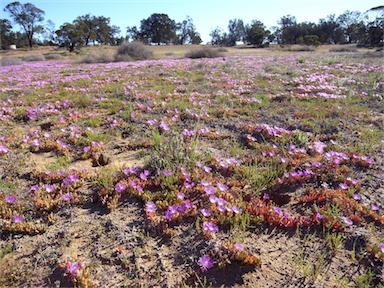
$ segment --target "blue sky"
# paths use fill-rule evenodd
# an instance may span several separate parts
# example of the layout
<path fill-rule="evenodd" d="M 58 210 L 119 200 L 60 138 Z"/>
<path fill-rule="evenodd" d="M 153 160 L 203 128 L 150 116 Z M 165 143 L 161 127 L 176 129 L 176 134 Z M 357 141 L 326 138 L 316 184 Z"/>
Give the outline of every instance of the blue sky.
<path fill-rule="evenodd" d="M 280 17 L 290 14 L 296 17 L 298 22 L 309 21 L 317 23 L 320 18 L 324 18 L 330 14 L 340 15 L 347 10 L 364 12 L 383 3 L 382 0 L 266 0 L 152 0 L 58 0 L 18 0 L 22 3 L 31 3 L 45 12 L 45 20 L 53 20 L 56 30 L 65 22 L 71 22 L 79 16 L 90 13 L 95 16 L 103 16 L 111 18 L 111 24 L 120 27 L 122 36 L 126 35 L 126 26 L 140 26 L 140 21 L 148 17 L 153 13 L 164 13 L 177 22 L 181 22 L 188 15 L 192 18 L 197 30 L 201 34 L 204 44 L 210 40 L 209 34 L 215 27 L 220 27 L 226 30 L 229 20 L 236 18 L 243 19 L 244 23 L 249 23 L 253 20 L 258 20 L 262 22 L 269 28 L 276 25 Z M 0 0 L 0 18 L 10 19 L 9 14 L 3 11 L 4 7 L 14 1 Z"/>

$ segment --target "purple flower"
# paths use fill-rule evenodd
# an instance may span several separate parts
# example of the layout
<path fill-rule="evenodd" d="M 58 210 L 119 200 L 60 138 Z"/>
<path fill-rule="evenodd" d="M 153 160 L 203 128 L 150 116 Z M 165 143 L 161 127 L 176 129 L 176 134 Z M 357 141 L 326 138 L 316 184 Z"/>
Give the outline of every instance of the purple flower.
<path fill-rule="evenodd" d="M 346 190 L 350 187 L 348 185 L 344 183 L 340 183 L 339 186 L 341 189 Z"/>
<path fill-rule="evenodd" d="M 217 203 L 218 199 L 215 195 L 211 195 L 209 198 L 209 201 L 212 203 Z"/>
<path fill-rule="evenodd" d="M 361 200 L 361 196 L 358 194 L 354 194 L 353 193 L 352 198 L 358 201 L 359 200 Z"/>
<path fill-rule="evenodd" d="M 151 201 L 148 201 L 146 204 L 146 205 L 145 209 L 147 213 L 154 213 L 156 211 L 157 207 L 155 203 Z"/>
<path fill-rule="evenodd" d="M 23 219 L 21 216 L 17 215 L 15 217 L 14 215 L 13 222 L 16 223 L 20 223 Z"/>
<path fill-rule="evenodd" d="M 71 262 L 67 265 L 66 269 L 67 273 L 68 273 L 72 276 L 74 277 L 76 276 L 78 271 L 81 267 L 81 264 L 80 263 L 76 261 L 77 262 Z"/>
<path fill-rule="evenodd" d="M 201 180 L 200 184 L 203 186 L 206 186 L 204 187 L 211 185 L 211 182 L 208 180 Z"/>
<path fill-rule="evenodd" d="M 380 249 L 383 254 L 384 252 L 384 243 L 381 243 L 377 245 L 379 249 Z"/>
<path fill-rule="evenodd" d="M 16 201 L 16 197 L 14 195 L 10 194 L 11 195 L 7 195 L 5 198 L 5 202 L 11 204 L 12 204 Z"/>
<path fill-rule="evenodd" d="M 54 191 L 55 189 L 55 187 L 54 186 L 50 184 L 46 184 L 45 187 L 46 192 L 50 193 Z"/>
<path fill-rule="evenodd" d="M 80 179 L 80 177 L 76 174 L 71 174 L 70 176 L 69 174 L 69 179 L 72 181 L 76 181 Z"/>
<path fill-rule="evenodd" d="M 71 194 L 67 193 L 62 195 L 62 199 L 65 201 L 70 201 L 74 198 L 73 197 Z"/>
<path fill-rule="evenodd" d="M 191 203 L 188 199 L 187 201 L 184 201 L 184 205 L 186 209 L 189 209 L 193 207 L 192 201 Z"/>
<path fill-rule="evenodd" d="M 221 198 L 217 198 L 217 205 L 222 206 L 226 204 L 227 202 L 225 199 Z"/>
<path fill-rule="evenodd" d="M 212 170 L 213 169 L 207 166 L 203 166 L 204 171 L 208 173 L 210 173 Z"/>
<path fill-rule="evenodd" d="M 202 226 L 205 231 L 209 232 L 214 233 L 218 231 L 218 226 L 215 224 L 211 222 L 204 222 Z"/>
<path fill-rule="evenodd" d="M 148 176 L 152 173 L 148 170 L 144 170 L 141 174 L 140 172 L 140 178 L 143 180 L 147 180 L 147 176 Z"/>
<path fill-rule="evenodd" d="M 164 170 L 161 172 L 163 175 L 168 177 L 169 176 L 173 175 L 173 171 L 169 169 L 168 170 Z"/>
<path fill-rule="evenodd" d="M 5 154 L 9 152 L 9 150 L 6 146 L 2 145 L 0 145 L 0 154 Z"/>
<path fill-rule="evenodd" d="M 203 216 L 207 217 L 211 216 L 211 212 L 207 209 L 204 208 L 200 210 Z"/>
<path fill-rule="evenodd" d="M 200 257 L 198 261 L 198 265 L 199 265 L 202 271 L 205 271 L 213 267 L 213 263 L 210 257 L 206 255 L 205 255 L 201 257 Z"/>
<path fill-rule="evenodd" d="M 235 246 L 236 250 L 242 251 L 244 248 L 242 244 L 238 243 L 236 243 Z"/>
<path fill-rule="evenodd" d="M 164 122 L 162 121 L 160 125 L 158 126 L 164 131 L 169 131 L 170 129 L 168 125 Z"/>
<path fill-rule="evenodd" d="M 39 187 L 36 183 L 36 185 L 31 186 L 30 190 L 35 192 L 36 191 L 40 188 Z"/>
<path fill-rule="evenodd" d="M 228 186 L 223 183 L 218 183 L 217 186 L 220 191 L 224 191 L 223 192 L 228 190 Z"/>
<path fill-rule="evenodd" d="M 263 199 L 266 200 L 270 199 L 270 195 L 267 193 L 266 192 L 263 196 Z"/>
<path fill-rule="evenodd" d="M 315 215 L 315 216 L 318 220 L 322 219 L 322 215 L 317 211 Z"/>
<path fill-rule="evenodd" d="M 276 207 L 273 208 L 276 213 L 280 216 L 284 215 L 283 214 L 282 210 L 280 209 L 282 208 Z"/>
<path fill-rule="evenodd" d="M 237 214 L 241 214 L 242 213 L 242 209 L 241 209 L 236 206 L 232 206 L 232 211 Z"/>
<path fill-rule="evenodd" d="M 207 188 L 206 186 L 204 190 L 208 195 L 212 195 L 216 193 L 214 192 L 216 192 L 214 187 L 210 186 L 207 186 Z"/>
<path fill-rule="evenodd" d="M 378 211 L 379 210 L 379 206 L 375 204 L 371 204 L 371 209 L 374 211 Z"/>
<path fill-rule="evenodd" d="M 123 183 L 118 183 L 116 187 L 115 186 L 115 190 L 117 193 L 121 193 L 126 189 L 126 185 Z"/>
<path fill-rule="evenodd" d="M 85 146 L 83 149 L 83 150 L 85 153 L 89 152 L 91 148 L 89 147 L 91 146 Z"/>
<path fill-rule="evenodd" d="M 348 225 L 353 225 L 353 221 L 347 217 L 342 217 L 343 221 Z"/>
<path fill-rule="evenodd" d="M 178 192 L 177 194 L 177 198 L 182 200 L 183 199 L 185 198 L 185 194 L 181 192 Z"/>
<path fill-rule="evenodd" d="M 73 181 L 72 180 L 68 178 L 64 178 L 62 182 L 64 185 L 68 185 L 68 186 L 73 184 Z"/>
<path fill-rule="evenodd" d="M 165 213 L 165 216 L 168 221 L 171 220 L 172 217 L 174 213 L 170 212 L 172 211 L 167 210 Z"/>

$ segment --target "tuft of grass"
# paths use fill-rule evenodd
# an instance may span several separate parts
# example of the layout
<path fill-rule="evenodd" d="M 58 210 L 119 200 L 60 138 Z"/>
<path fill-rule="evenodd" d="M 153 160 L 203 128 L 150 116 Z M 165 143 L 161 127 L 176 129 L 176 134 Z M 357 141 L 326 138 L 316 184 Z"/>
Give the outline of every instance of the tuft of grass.
<path fill-rule="evenodd" d="M 29 62 L 40 61 L 44 61 L 47 59 L 43 56 L 45 55 L 28 55 L 30 56 L 23 57 L 23 61 Z"/>
<path fill-rule="evenodd" d="M 204 48 L 193 50 L 185 54 L 185 57 L 188 58 L 194 59 L 203 58 L 215 58 L 224 56 L 217 49 L 205 47 Z"/>
<path fill-rule="evenodd" d="M 55 171 L 58 170 L 69 167 L 72 164 L 71 159 L 65 156 L 58 156 L 55 162 L 53 163 L 47 164 L 45 167 L 46 169 Z"/>
<path fill-rule="evenodd" d="M 89 64 L 96 63 L 107 63 L 114 62 L 115 60 L 114 53 L 111 51 L 107 51 L 103 50 L 105 51 L 98 51 L 100 52 L 93 51 L 86 54 L 80 61 L 80 63 L 85 63 Z"/>
<path fill-rule="evenodd" d="M 356 52 L 358 51 L 356 47 L 357 46 L 346 46 L 342 45 L 344 46 L 340 46 L 329 49 L 329 52 Z"/>

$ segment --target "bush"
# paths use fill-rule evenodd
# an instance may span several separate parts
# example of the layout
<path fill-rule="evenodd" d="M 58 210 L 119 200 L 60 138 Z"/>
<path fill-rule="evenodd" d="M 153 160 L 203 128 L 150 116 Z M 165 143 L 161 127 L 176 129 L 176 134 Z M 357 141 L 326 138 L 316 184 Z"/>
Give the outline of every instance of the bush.
<path fill-rule="evenodd" d="M 226 48 L 222 47 L 221 47 L 216 50 L 219 52 L 228 52 L 228 50 Z"/>
<path fill-rule="evenodd" d="M 5 66 L 16 65 L 22 64 L 23 62 L 20 58 L 10 57 L 6 57 L 2 59 L 1 60 L 1 66 Z"/>
<path fill-rule="evenodd" d="M 23 57 L 23 60 L 28 62 L 39 61 L 45 61 L 45 57 L 42 55 L 30 55 Z"/>
<path fill-rule="evenodd" d="M 200 49 L 199 49 L 188 52 L 185 56 L 185 57 L 193 59 L 202 58 L 211 58 L 222 57 L 223 55 L 216 49 L 205 47 Z"/>
<path fill-rule="evenodd" d="M 90 64 L 95 63 L 107 63 L 114 62 L 115 58 L 112 52 L 110 51 L 102 51 L 104 52 L 99 51 L 99 52 L 94 51 L 86 54 L 80 61 L 80 63 L 86 63 Z"/>
<path fill-rule="evenodd" d="M 124 43 L 120 46 L 118 48 L 117 53 L 115 56 L 115 60 L 118 61 L 129 61 L 146 60 L 151 59 L 153 58 L 153 54 L 143 43 L 139 42 L 132 42 L 130 43 Z"/>
<path fill-rule="evenodd" d="M 343 46 L 339 47 L 335 47 L 330 49 L 329 52 L 356 52 L 358 51 L 356 47 L 357 46 Z"/>
<path fill-rule="evenodd" d="M 62 58 L 62 55 L 55 53 L 49 53 L 44 55 L 46 60 L 57 60 Z"/>

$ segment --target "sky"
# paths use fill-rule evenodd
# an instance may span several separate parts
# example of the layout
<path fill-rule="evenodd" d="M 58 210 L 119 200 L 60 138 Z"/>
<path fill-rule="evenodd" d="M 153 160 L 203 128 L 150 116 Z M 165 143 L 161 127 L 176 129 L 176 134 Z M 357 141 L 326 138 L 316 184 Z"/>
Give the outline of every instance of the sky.
<path fill-rule="evenodd" d="M 219 27 L 226 31 L 230 19 L 242 19 L 245 25 L 254 20 L 259 20 L 269 29 L 273 26 L 277 26 L 277 22 L 281 17 L 289 14 L 296 17 L 297 22 L 309 21 L 317 23 L 320 19 L 332 14 L 339 15 L 347 10 L 364 12 L 372 8 L 383 4 L 382 0 L 31 0 L 27 1 L 19 0 L 20 3 L 31 3 L 45 12 L 45 21 L 50 20 L 54 22 L 56 30 L 66 22 L 71 22 L 79 16 L 87 14 L 111 18 L 110 24 L 120 27 L 122 36 L 126 37 L 126 27 L 140 26 L 140 21 L 147 18 L 154 13 L 164 13 L 177 22 L 183 21 L 187 15 L 191 17 L 204 43 L 209 42 L 211 38 L 209 35 L 212 30 Z M 0 0 L 0 19 L 11 19 L 9 14 L 3 11 L 6 5 L 17 0 Z M 14 25 L 17 31 L 18 26 Z"/>

